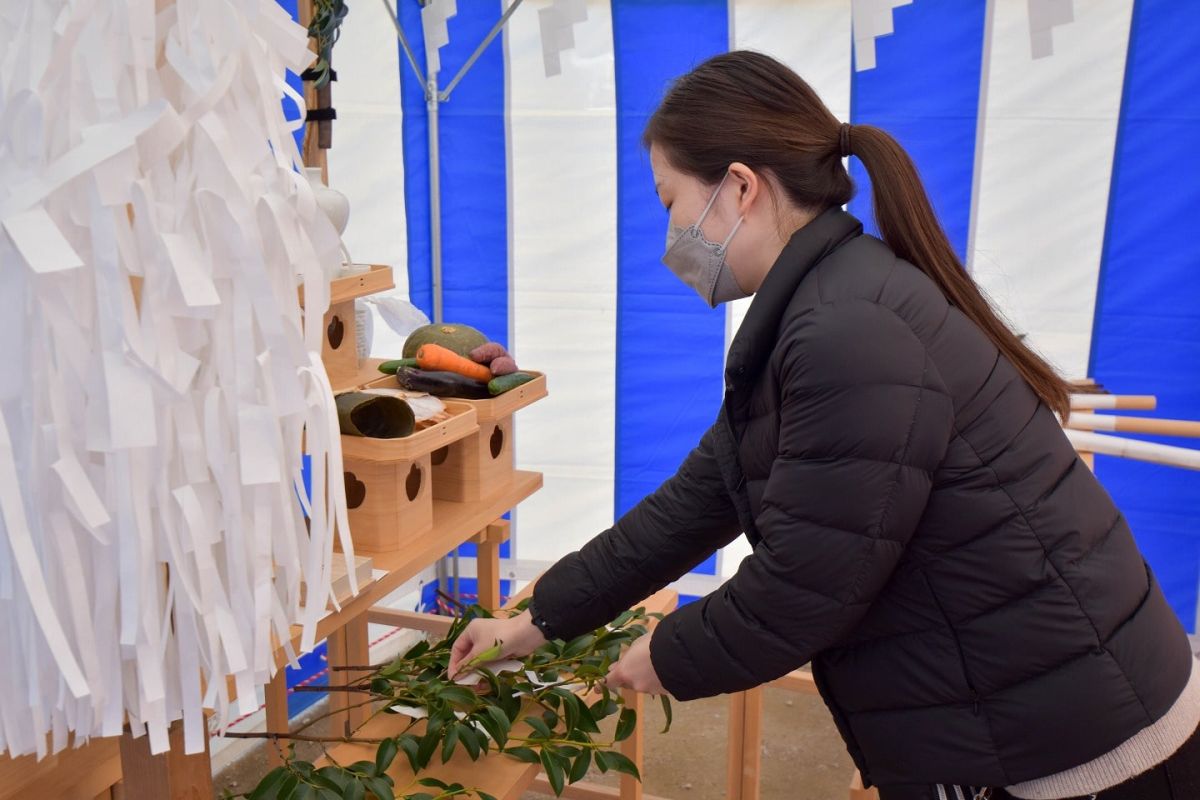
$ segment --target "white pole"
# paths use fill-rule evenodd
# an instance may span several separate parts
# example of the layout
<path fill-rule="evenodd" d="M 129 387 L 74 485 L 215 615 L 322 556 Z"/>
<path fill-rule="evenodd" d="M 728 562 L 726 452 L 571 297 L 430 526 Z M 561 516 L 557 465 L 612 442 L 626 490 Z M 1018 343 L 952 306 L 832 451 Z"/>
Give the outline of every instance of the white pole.
<path fill-rule="evenodd" d="M 1070 429 L 1064 429 L 1068 438 L 1078 451 L 1109 455 L 1171 466 L 1200 470 L 1200 450 L 1196 450 Z"/>

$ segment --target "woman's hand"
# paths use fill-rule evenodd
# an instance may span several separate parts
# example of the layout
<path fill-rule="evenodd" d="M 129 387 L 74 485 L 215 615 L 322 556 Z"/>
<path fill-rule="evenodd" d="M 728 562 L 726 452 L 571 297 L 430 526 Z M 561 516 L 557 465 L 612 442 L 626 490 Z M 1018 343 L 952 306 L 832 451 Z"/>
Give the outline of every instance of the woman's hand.
<path fill-rule="evenodd" d="M 611 668 L 605 682 L 610 689 L 624 688 L 651 695 L 667 695 L 667 691 L 660 682 L 651 660 L 650 651 L 650 634 L 647 633 L 636 640 Z"/>
<path fill-rule="evenodd" d="M 499 644 L 499 652 L 488 661 L 509 658 L 522 658 L 531 653 L 547 641 L 543 634 L 532 622 L 532 616 L 527 610 L 507 619 L 497 618 L 493 619 L 479 618 L 469 623 L 454 643 L 448 668 L 448 675 L 453 679 L 461 672 L 469 672 L 471 660 Z"/>

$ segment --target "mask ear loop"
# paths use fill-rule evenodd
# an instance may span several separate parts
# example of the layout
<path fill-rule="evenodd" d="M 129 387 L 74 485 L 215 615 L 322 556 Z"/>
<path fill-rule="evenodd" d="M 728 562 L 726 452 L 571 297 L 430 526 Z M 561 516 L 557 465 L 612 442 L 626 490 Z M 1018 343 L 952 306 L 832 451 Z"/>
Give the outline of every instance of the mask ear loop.
<path fill-rule="evenodd" d="M 714 204 L 716 199 L 724 185 L 729 175 L 728 169 L 712 194 L 702 213 L 692 227 L 694 227 L 698 230 Z"/>
<path fill-rule="evenodd" d="M 716 199 L 730 174 L 728 169 L 716 188 L 702 213 L 694 225 L 695 229 L 702 234 L 700 227 L 714 204 Z M 720 251 L 723 253 L 743 222 L 745 217 L 741 215 L 725 239 L 720 246 Z"/>

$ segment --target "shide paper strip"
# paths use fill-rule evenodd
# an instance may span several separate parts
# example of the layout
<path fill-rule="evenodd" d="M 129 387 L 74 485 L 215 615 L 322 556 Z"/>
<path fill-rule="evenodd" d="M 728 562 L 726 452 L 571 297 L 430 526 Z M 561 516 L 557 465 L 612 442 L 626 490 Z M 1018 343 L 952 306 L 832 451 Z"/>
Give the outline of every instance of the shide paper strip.
<path fill-rule="evenodd" d="M 290 625 L 303 625 L 302 644 L 310 649 L 329 601 L 334 536 L 339 538 L 353 580 L 336 411 L 320 358 L 322 313 L 330 301 L 325 269 L 340 263 L 338 235 L 316 205 L 280 102 L 286 70 L 301 72 L 311 58 L 306 33 L 271 0 L 40 0 L 0 5 L 0 337 L 5 343 L 6 369 L 0 372 L 0 652 L 0 751 L 41 756 L 90 737 L 119 735 L 126 723 L 161 753 L 172 722 L 182 719 L 187 752 L 204 750 L 206 706 L 224 720 L 231 712 L 226 677 L 233 676 L 241 709 L 256 707 L 255 690 L 275 673 L 274 642 L 290 642 Z M 302 437 L 313 460 L 313 499 L 300 502 Z M 309 313 L 302 319 L 296 300 L 296 275 L 302 276 Z"/>

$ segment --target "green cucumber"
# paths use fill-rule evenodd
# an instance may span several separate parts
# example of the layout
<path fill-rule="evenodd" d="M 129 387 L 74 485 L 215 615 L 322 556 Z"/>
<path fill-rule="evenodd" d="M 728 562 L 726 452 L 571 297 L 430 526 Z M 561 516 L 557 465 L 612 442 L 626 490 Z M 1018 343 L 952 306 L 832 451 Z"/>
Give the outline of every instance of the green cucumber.
<path fill-rule="evenodd" d="M 395 374 L 399 368 L 404 367 L 416 368 L 418 364 L 415 358 L 409 359 L 401 359 L 385 361 L 379 364 L 378 368 L 381 373 L 390 374 Z"/>
<path fill-rule="evenodd" d="M 401 388 L 409 391 L 426 393 L 440 397 L 467 399 L 490 399 L 489 385 L 451 372 L 435 371 L 426 371 L 405 366 L 399 368 L 396 373 L 397 382 Z"/>
<path fill-rule="evenodd" d="M 516 388 L 535 379 L 536 376 L 523 372 L 517 372 L 495 378 L 487 384 L 489 393 L 493 396 L 497 396 Z"/>

